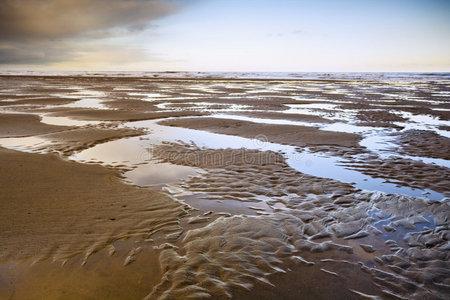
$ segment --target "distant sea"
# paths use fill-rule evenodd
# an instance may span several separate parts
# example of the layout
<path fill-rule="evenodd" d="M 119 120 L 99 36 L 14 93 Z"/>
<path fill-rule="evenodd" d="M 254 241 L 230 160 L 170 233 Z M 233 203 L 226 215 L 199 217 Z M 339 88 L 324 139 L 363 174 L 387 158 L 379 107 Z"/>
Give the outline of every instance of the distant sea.
<path fill-rule="evenodd" d="M 100 71 L 102 72 L 87 71 L 0 71 L 0 75 L 44 76 L 58 76 L 117 77 L 171 78 L 225 78 L 236 79 L 240 78 L 245 79 L 339 79 L 355 80 L 356 79 L 363 80 L 408 80 L 427 80 L 450 80 L 450 72 L 179 72 L 175 71 L 159 72 L 131 71 Z"/>

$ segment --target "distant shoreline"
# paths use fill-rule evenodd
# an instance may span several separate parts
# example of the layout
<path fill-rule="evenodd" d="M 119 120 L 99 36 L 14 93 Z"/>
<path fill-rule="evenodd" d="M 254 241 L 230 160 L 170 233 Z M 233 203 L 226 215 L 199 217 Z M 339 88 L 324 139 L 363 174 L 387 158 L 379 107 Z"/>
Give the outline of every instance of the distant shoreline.
<path fill-rule="evenodd" d="M 415 79 L 428 80 L 446 80 L 450 79 L 450 72 L 167 72 L 112 72 L 106 71 L 104 72 L 12 72 L 0 73 L 0 77 L 18 77 L 37 78 L 41 77 L 56 78 L 94 78 L 135 79 L 158 80 L 178 80 L 187 81 L 195 80 L 222 81 L 224 80 L 231 81 L 313 81 L 344 82 L 354 80 L 360 80 L 367 81 Z"/>

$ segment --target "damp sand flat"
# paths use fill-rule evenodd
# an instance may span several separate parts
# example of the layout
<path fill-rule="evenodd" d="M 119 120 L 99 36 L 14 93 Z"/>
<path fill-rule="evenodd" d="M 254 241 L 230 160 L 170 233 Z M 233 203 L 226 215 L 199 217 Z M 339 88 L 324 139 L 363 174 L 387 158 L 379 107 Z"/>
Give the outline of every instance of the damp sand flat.
<path fill-rule="evenodd" d="M 2 194 L 1 203 L 5 221 L 2 234 L 1 273 L 0 296 L 32 299 L 45 297 L 51 299 L 69 295 L 79 298 L 104 297 L 143 299 L 184 298 L 188 297 L 293 299 L 328 298 L 447 298 L 448 266 L 448 150 L 448 83 L 446 77 L 354 75 L 321 80 L 320 76 L 267 79 L 270 74 L 254 74 L 255 79 L 232 74 L 233 79 L 217 76 L 181 76 L 148 78 L 141 74 L 136 77 L 74 77 L 56 76 L 43 79 L 39 77 L 1 77 L 0 98 L 3 122 L 1 146 L 21 151 L 2 150 Z M 318 287 L 319 281 L 329 288 Z M 110 280 L 103 280 L 106 271 Z M 420 136 L 427 142 L 417 142 Z"/>

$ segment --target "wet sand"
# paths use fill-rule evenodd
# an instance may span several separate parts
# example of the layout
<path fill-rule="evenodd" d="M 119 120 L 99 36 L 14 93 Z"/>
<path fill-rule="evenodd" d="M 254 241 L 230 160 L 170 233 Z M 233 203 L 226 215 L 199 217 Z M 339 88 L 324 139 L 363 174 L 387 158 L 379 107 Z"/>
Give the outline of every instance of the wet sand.
<path fill-rule="evenodd" d="M 85 109 L 81 110 L 66 110 L 52 113 L 52 116 L 60 116 L 69 117 L 81 120 L 111 121 L 129 121 L 144 120 L 157 119 L 171 117 L 176 117 L 198 115 L 204 115 L 204 113 L 180 112 L 151 112 L 147 113 L 131 111 L 117 110 L 92 110 Z"/>
<path fill-rule="evenodd" d="M 427 156 L 436 158 L 440 158 L 450 160 L 450 154 L 448 150 L 450 147 L 450 139 L 442 137 L 435 133 L 427 131 L 416 131 L 412 130 L 404 133 L 401 137 L 401 145 L 403 153 L 411 155 L 423 156 Z"/>
<path fill-rule="evenodd" d="M 179 257 L 179 251 L 170 249 L 162 254 L 167 278 L 155 295 L 182 296 L 187 283 L 182 279 L 190 273 L 203 289 L 196 289 L 197 295 L 213 290 L 217 294 L 226 296 L 229 291 L 221 282 L 210 282 L 207 278 L 214 276 L 222 281 L 225 277 L 235 284 L 238 291 L 252 287 L 254 282 L 266 282 L 272 275 L 287 272 L 291 269 L 312 268 L 310 277 L 305 281 L 298 273 L 289 274 L 287 278 L 300 276 L 300 283 L 290 283 L 307 290 L 320 288 L 313 278 L 320 278 L 321 283 L 333 280 L 347 282 L 345 290 L 339 289 L 337 298 L 358 298 L 358 293 L 369 295 L 378 295 L 386 298 L 395 297 L 386 290 L 377 290 L 373 282 L 367 278 L 369 273 L 375 282 L 387 288 L 392 287 L 398 294 L 421 295 L 431 295 L 420 285 L 411 284 L 410 280 L 416 280 L 426 273 L 418 273 L 417 268 L 433 268 L 434 263 L 447 265 L 447 250 L 436 245 L 445 245 L 445 238 L 433 242 L 437 236 L 434 230 L 425 230 L 418 235 L 409 235 L 409 231 L 417 228 L 418 223 L 429 223 L 425 217 L 429 211 L 434 211 L 437 223 L 445 225 L 448 214 L 448 204 L 429 204 L 408 199 L 365 194 L 354 190 L 350 186 L 298 173 L 291 169 L 273 153 L 244 152 L 231 158 L 232 152 L 221 152 L 226 165 L 217 164 L 212 158 L 217 154 L 210 150 L 201 150 L 181 145 L 167 145 L 157 151 L 158 155 L 175 163 L 188 164 L 184 159 L 207 168 L 207 174 L 187 180 L 183 187 L 211 201 L 217 200 L 224 203 L 238 199 L 252 202 L 247 207 L 256 210 L 257 216 L 238 214 L 230 210 L 231 217 L 223 217 L 203 228 L 188 232 L 184 239 L 184 248 L 180 250 L 186 255 Z M 198 252 L 199 248 L 208 252 L 208 261 L 216 265 L 227 266 L 225 270 L 213 269 L 197 269 L 197 262 L 205 261 Z M 397 234 L 408 240 L 421 236 L 423 244 L 430 243 L 431 249 L 414 243 L 400 244 L 390 239 Z M 271 294 L 285 297 L 289 299 L 308 298 L 316 292 L 307 295 L 275 289 Z M 371 216 L 371 212 L 381 210 L 387 216 Z M 326 289 L 319 297 L 327 298 L 330 292 Z M 363 267 L 369 260 L 375 260 L 375 265 Z M 379 225 L 371 225 L 378 218 L 382 220 Z M 266 207 L 256 205 L 265 199 Z M 377 262 L 377 256 L 387 260 Z M 205 209 L 197 201 L 197 208 Z M 399 267 L 398 262 L 409 262 Z M 350 291 L 353 284 L 357 292 Z M 270 275 L 266 280 L 262 274 Z M 391 280 L 398 282 L 392 286 Z M 190 203 L 189 196 L 185 202 Z"/>
<path fill-rule="evenodd" d="M 40 122 L 40 117 L 35 115 L 23 114 L 0 114 L 0 137 L 16 137 L 37 135 L 39 134 L 56 132 L 64 130 L 71 129 L 64 126 L 57 126 L 44 124 Z"/>
<path fill-rule="evenodd" d="M 403 185 L 409 186 L 415 188 L 430 188 L 433 190 L 441 192 L 449 196 L 448 187 L 450 184 L 450 176 L 447 168 L 421 162 L 405 159 L 386 159 L 384 160 L 367 157 L 361 157 L 361 159 L 357 159 L 345 164 L 351 168 L 358 170 L 373 177 L 381 178 Z"/>
<path fill-rule="evenodd" d="M 27 77 L 1 76 L 0 81 L 0 228 L 0 298 L 13 299 L 187 299 L 282 299 L 447 299 L 450 293 L 449 236 L 448 221 L 450 217 L 449 195 L 448 132 L 448 82 L 427 80 L 402 82 L 379 80 L 261 80 L 212 78 Z M 379 178 L 394 183 L 386 190 Z"/>
<path fill-rule="evenodd" d="M 102 249 L 117 239 L 139 235 L 146 235 L 151 228 L 150 224 L 155 223 L 163 229 L 165 225 L 172 228 L 177 222 L 178 217 L 185 213 L 183 206 L 160 193 L 122 183 L 117 172 L 97 165 L 86 165 L 65 161 L 57 156 L 49 154 L 26 154 L 11 150 L 1 149 L 2 164 L 0 168 L 3 175 L 1 179 L 2 199 L 1 204 L 2 250 L 2 258 L 28 258 L 36 255 L 46 257 L 57 257 L 61 261 L 82 253 L 86 259 L 93 253 Z"/>
<path fill-rule="evenodd" d="M 318 116 L 311 115 L 305 114 L 289 114 L 277 112 L 252 111 L 254 112 L 240 113 L 234 113 L 239 115 L 240 114 L 245 116 L 261 118 L 274 119 L 280 119 L 285 120 L 296 121 L 316 123 L 332 123 L 332 121 L 328 119 Z"/>

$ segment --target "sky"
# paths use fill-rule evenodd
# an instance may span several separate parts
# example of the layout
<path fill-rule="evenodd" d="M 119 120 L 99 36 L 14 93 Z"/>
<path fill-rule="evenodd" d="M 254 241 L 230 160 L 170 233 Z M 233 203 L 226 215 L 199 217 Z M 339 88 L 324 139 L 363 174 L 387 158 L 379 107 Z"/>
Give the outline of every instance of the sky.
<path fill-rule="evenodd" d="M 2 0 L 0 7 L 0 70 L 13 70 L 124 71 L 224 71 L 296 72 L 429 71 L 450 71 L 450 0 L 168 0 Z"/>

